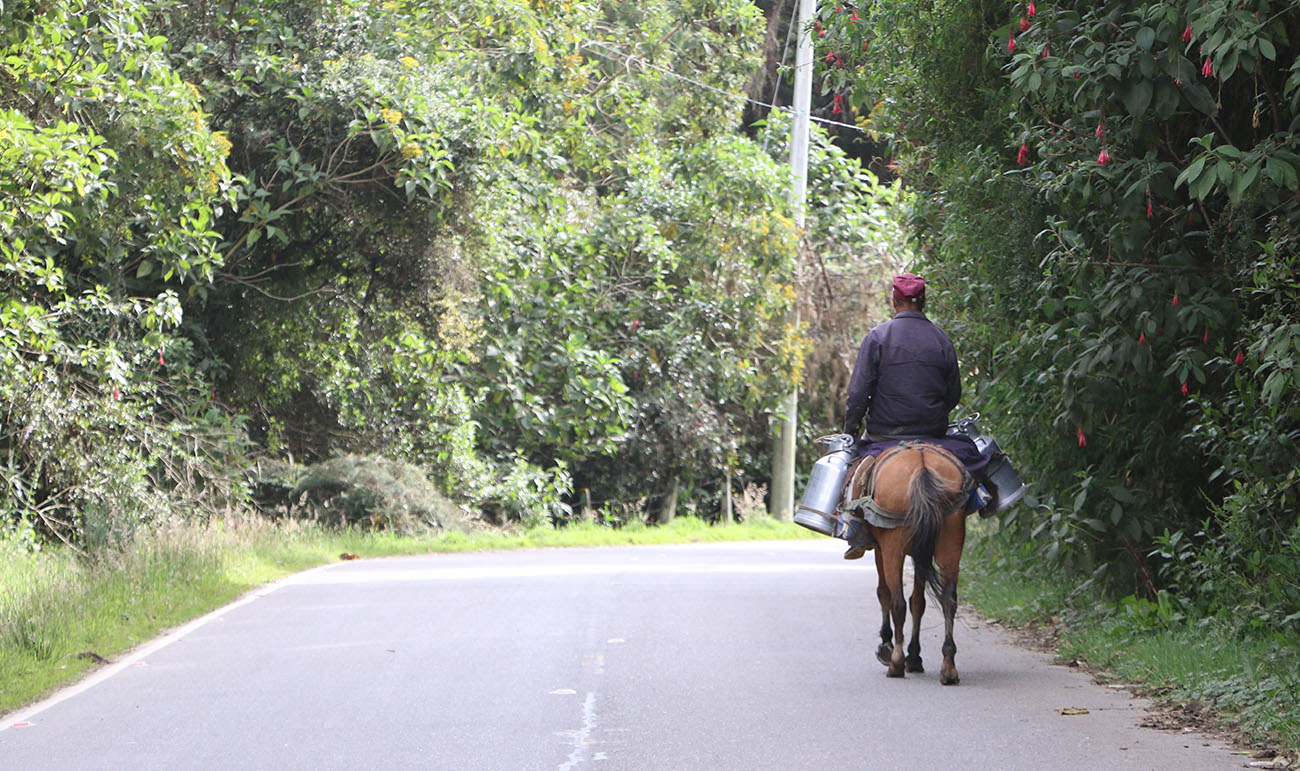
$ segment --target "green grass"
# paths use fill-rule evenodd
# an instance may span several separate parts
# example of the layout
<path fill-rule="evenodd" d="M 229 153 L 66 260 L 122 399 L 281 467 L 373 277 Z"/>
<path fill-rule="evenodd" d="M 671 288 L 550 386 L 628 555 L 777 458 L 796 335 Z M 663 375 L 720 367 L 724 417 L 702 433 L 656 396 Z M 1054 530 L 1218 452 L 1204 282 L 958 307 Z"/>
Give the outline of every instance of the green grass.
<path fill-rule="evenodd" d="M 1277 745 L 1292 751 L 1300 747 L 1300 678 L 1295 667 L 1300 641 L 1258 638 L 1240 631 L 1239 620 L 1215 617 L 1187 618 L 1169 601 L 1116 600 L 1054 572 L 1036 574 L 998 564 L 1003 546 L 993 525 L 981 522 L 975 525 L 962 564 L 962 597 L 984 617 L 1012 628 L 1050 630 L 1061 659 L 1082 661 L 1104 681 L 1136 685 L 1139 691 L 1160 701 L 1193 706 L 1250 742 Z"/>
<path fill-rule="evenodd" d="M 335 531 L 293 523 L 273 525 L 260 521 L 216 524 L 202 529 L 189 527 L 142 537 L 123 550 L 92 560 L 62 548 L 30 553 L 0 539 L 0 714 L 17 709 L 78 678 L 95 666 L 91 657 L 77 658 L 90 652 L 110 659 L 174 627 L 225 604 L 256 587 L 310 567 L 338 560 L 343 552 L 369 557 L 532 548 L 782 539 L 822 537 L 791 524 L 762 518 L 743 524 L 713 526 L 695 518 L 679 518 L 665 526 L 630 525 L 616 529 L 589 523 L 512 532 L 451 533 L 419 537 L 356 531 Z"/>

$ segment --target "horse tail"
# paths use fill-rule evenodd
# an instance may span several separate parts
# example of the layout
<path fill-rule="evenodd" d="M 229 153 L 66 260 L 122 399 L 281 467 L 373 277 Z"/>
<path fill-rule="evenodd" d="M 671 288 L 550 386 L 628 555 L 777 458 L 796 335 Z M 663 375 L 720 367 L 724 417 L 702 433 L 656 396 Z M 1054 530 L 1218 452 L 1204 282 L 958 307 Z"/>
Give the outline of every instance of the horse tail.
<path fill-rule="evenodd" d="M 908 485 L 908 508 L 904 525 L 912 530 L 908 547 L 913 560 L 914 578 L 917 584 L 927 586 L 937 598 L 940 587 L 940 577 L 934 563 L 934 553 L 943 520 L 951 510 L 952 494 L 944 487 L 942 478 L 928 468 L 922 454 L 920 467 L 913 473 Z"/>

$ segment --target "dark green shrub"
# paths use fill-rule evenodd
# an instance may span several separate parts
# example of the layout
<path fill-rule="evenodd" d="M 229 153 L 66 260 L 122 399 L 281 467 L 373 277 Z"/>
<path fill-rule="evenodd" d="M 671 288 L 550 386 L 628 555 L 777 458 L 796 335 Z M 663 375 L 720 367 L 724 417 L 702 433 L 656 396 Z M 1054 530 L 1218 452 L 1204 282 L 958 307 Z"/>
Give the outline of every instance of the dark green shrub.
<path fill-rule="evenodd" d="M 346 455 L 308 467 L 289 494 L 291 516 L 314 519 L 332 525 L 410 532 L 418 528 L 463 529 L 465 514 L 442 495 L 418 468 L 408 463 L 377 456 Z"/>

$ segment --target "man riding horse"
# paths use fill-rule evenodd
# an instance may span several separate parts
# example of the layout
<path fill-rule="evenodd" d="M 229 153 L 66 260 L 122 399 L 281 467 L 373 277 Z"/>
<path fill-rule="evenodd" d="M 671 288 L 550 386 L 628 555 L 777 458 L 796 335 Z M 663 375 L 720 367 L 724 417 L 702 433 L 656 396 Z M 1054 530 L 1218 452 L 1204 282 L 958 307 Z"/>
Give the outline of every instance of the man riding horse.
<path fill-rule="evenodd" d="M 981 472 L 986 461 L 972 440 L 963 434 L 947 437 L 949 413 L 960 400 L 962 390 L 956 353 L 949 337 L 925 316 L 926 286 L 923 277 L 905 272 L 893 279 L 891 303 L 895 316 L 871 330 L 863 340 L 850 378 L 843 432 L 857 438 L 865 417 L 865 436 L 858 441 L 856 455 L 875 457 L 902 441 L 922 439 L 941 446 L 953 454 L 993 498 L 984 507 L 991 512 L 997 508 L 997 487 Z M 847 514 L 836 529 L 835 535 L 850 542 L 844 559 L 857 559 L 874 546 L 874 539 L 858 517 Z"/>

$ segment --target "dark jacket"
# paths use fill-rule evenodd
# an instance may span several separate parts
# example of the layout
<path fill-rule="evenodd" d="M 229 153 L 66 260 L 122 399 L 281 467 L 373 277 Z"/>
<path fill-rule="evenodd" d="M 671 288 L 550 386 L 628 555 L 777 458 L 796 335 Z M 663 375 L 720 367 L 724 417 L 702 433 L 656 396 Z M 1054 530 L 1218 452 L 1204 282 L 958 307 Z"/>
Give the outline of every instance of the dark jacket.
<path fill-rule="evenodd" d="M 900 311 L 895 318 L 876 327 L 864 338 L 851 376 L 843 432 L 858 436 L 859 425 L 865 416 L 867 433 L 876 438 L 943 436 L 948 424 L 948 414 L 960 399 L 961 385 L 955 350 L 948 336 L 919 311 Z"/>

